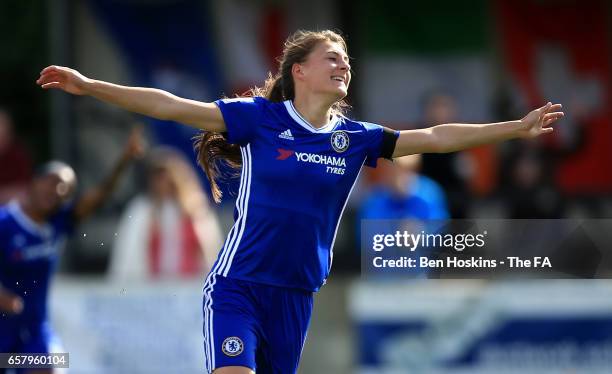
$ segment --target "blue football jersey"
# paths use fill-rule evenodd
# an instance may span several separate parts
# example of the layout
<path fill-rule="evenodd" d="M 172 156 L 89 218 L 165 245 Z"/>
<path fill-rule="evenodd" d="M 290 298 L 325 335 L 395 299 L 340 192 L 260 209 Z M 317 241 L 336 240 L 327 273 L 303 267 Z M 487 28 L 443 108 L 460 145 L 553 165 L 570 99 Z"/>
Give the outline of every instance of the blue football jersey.
<path fill-rule="evenodd" d="M 0 314 L 0 332 L 4 323 L 14 324 L 18 321 L 38 323 L 45 320 L 47 315 L 47 297 L 50 280 L 57 263 L 59 252 L 66 238 L 66 234 L 72 230 L 72 207 L 65 207 L 53 216 L 44 224 L 39 224 L 30 219 L 22 210 L 18 202 L 12 202 L 7 205 L 0 207 L 0 286 L 21 297 L 24 302 L 24 310 L 20 315 L 12 316 Z"/>
<path fill-rule="evenodd" d="M 354 121 L 337 115 L 323 128 L 315 128 L 298 113 L 291 101 L 272 102 L 260 97 L 253 98 L 225 99 L 216 101 L 226 124 L 228 142 L 240 145 L 243 163 L 233 225 L 212 271 L 226 277 L 278 286 L 316 291 L 325 282 L 331 267 L 333 255 L 332 251 L 341 216 L 363 165 L 374 166 L 384 149 L 389 157 L 399 133 L 374 124 Z"/>

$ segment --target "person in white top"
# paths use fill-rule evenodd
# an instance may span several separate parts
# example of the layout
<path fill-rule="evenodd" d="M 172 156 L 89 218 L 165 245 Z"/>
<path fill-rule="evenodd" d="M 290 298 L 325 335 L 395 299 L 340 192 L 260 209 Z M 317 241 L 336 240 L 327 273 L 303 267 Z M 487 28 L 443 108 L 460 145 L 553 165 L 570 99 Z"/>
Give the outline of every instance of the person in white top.
<path fill-rule="evenodd" d="M 145 280 L 163 278 L 179 278 L 200 277 L 210 269 L 221 245 L 221 234 L 217 218 L 200 186 L 194 171 L 184 158 L 176 151 L 170 148 L 161 147 L 152 151 L 148 162 L 147 192 L 134 198 L 128 205 L 120 220 L 110 262 L 109 275 L 112 280 Z"/>

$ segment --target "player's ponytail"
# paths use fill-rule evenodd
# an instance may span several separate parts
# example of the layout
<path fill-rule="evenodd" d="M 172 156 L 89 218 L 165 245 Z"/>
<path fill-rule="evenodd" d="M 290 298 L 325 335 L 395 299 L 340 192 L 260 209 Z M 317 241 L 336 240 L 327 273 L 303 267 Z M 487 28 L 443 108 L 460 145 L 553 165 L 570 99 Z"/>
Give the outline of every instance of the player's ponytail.
<path fill-rule="evenodd" d="M 295 93 L 293 77 L 291 72 L 293 64 L 305 62 L 308 56 L 318 43 L 325 41 L 330 41 L 340 44 L 346 52 L 347 46 L 341 34 L 329 30 L 319 31 L 307 31 L 299 30 L 290 36 L 284 43 L 283 55 L 279 59 L 279 71 L 274 75 L 270 74 L 262 87 L 255 87 L 242 96 L 261 96 L 273 102 L 279 102 L 295 99 Z M 229 144 L 223 134 L 211 132 L 202 132 L 195 137 L 194 147 L 197 154 L 198 162 L 205 172 L 210 182 L 213 198 L 217 203 L 221 201 L 222 193 L 218 185 L 219 180 L 239 175 L 238 171 L 242 164 L 240 149 L 238 145 Z M 333 104 L 332 109 L 333 114 L 343 114 L 349 106 L 342 100 Z"/>

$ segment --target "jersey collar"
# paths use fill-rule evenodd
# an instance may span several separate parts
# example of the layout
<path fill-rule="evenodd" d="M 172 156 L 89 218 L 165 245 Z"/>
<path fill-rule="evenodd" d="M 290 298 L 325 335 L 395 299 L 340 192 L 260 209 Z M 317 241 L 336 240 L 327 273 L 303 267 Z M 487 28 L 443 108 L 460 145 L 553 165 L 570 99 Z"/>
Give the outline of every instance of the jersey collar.
<path fill-rule="evenodd" d="M 333 116 L 329 123 L 322 127 L 318 128 L 309 123 L 306 119 L 304 119 L 294 106 L 291 100 L 287 100 L 283 102 L 287 111 L 294 121 L 296 122 L 310 132 L 315 133 L 328 133 L 332 131 L 336 126 L 340 119 L 337 115 L 333 115 Z"/>
<path fill-rule="evenodd" d="M 44 238 L 50 236 L 51 232 L 51 228 L 49 224 L 40 224 L 32 220 L 22 209 L 19 202 L 16 200 L 12 200 L 8 205 L 8 210 L 20 226 L 24 229 L 35 235 L 38 235 Z"/>

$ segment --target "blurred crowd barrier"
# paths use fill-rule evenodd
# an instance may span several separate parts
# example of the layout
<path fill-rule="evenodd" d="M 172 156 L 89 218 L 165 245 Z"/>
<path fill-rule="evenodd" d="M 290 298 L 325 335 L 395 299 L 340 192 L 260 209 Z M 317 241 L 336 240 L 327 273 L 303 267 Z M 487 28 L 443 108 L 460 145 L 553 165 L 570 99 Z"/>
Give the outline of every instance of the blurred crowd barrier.
<path fill-rule="evenodd" d="M 356 282 L 350 289 L 348 308 L 358 339 L 356 372 L 365 374 L 386 373 L 608 373 L 612 364 L 612 300 L 601 296 L 612 292 L 612 281 L 581 281 L 495 282 L 457 280 L 439 281 L 426 281 L 382 283 Z"/>
<path fill-rule="evenodd" d="M 552 280 L 532 282 L 491 282 L 467 280 L 431 280 L 396 282 L 367 282 L 357 278 L 336 278 L 315 299 L 316 307 L 300 370 L 302 374 L 323 372 L 372 374 L 421 373 L 607 373 L 612 365 L 612 300 L 601 296 L 612 293 L 612 281 L 566 281 Z M 109 282 L 98 279 L 62 277 L 55 282 L 51 305 L 54 328 L 59 332 L 63 351 L 70 352 L 70 372 L 87 374 L 106 373 L 200 373 L 202 368 L 201 317 L 201 281 L 167 281 L 140 283 Z"/>
<path fill-rule="evenodd" d="M 202 314 L 201 281 L 127 282 L 107 282 L 99 279 L 61 278 L 55 281 L 51 302 L 52 325 L 60 337 L 63 352 L 70 352 L 70 373 L 87 374 L 110 373 L 125 374 L 152 373 L 201 373 L 203 369 Z"/>

